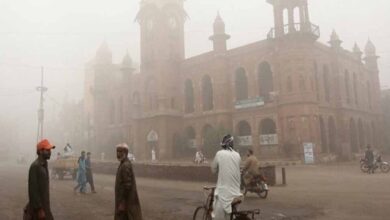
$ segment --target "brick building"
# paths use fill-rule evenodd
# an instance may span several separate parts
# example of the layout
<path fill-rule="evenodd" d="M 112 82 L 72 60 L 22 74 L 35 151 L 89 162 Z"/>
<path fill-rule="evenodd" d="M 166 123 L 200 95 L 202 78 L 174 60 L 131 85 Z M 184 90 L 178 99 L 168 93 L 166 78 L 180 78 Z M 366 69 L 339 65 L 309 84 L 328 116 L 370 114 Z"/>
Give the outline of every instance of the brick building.
<path fill-rule="evenodd" d="M 193 153 L 197 147 L 211 155 L 218 148 L 209 145 L 212 134 L 221 135 L 218 131 L 231 131 L 236 137 L 237 149 L 252 148 L 259 157 L 274 158 L 290 156 L 301 157 L 304 143 L 314 143 L 315 155 L 326 155 L 330 153 L 348 158 L 368 144 L 381 145 L 383 140 L 381 118 L 379 73 L 374 45 L 368 40 L 364 55 L 356 44 L 351 52 L 342 48 L 342 42 L 334 31 L 331 35 L 329 45 L 317 42 L 320 35 L 320 27 L 310 22 L 307 0 L 267 0 L 274 10 L 274 26 L 269 32 L 266 39 L 240 47 L 228 50 L 226 45 L 230 37 L 225 31 L 225 25 L 220 15 L 216 17 L 210 39 L 213 45 L 213 51 L 189 58 L 185 57 L 184 27 L 187 16 L 183 6 L 183 0 L 142 0 L 137 18 L 141 31 L 141 59 L 139 69 L 127 54 L 120 64 L 112 64 L 112 55 L 106 43 L 99 48 L 94 59 L 87 65 L 85 87 L 85 110 L 89 123 L 88 138 L 96 151 L 113 155 L 113 146 L 120 142 L 128 142 L 139 159 L 149 159 L 151 149 L 155 149 L 160 159 L 168 159 L 181 155 L 176 151 Z"/>

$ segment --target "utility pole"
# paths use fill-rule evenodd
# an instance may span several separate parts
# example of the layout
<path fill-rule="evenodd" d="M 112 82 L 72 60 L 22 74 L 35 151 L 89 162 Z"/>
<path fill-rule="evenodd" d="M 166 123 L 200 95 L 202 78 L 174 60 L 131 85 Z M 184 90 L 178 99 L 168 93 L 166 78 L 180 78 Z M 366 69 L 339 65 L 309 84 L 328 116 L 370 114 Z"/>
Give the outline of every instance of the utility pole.
<path fill-rule="evenodd" d="M 40 92 L 40 103 L 38 111 L 38 119 L 37 138 L 37 143 L 41 140 L 43 139 L 43 135 L 44 119 L 44 108 L 43 104 L 44 100 L 43 94 L 49 89 L 46 87 L 45 88 L 43 84 L 44 74 L 44 69 L 45 68 L 41 67 L 41 85 L 35 89 L 39 92 Z"/>

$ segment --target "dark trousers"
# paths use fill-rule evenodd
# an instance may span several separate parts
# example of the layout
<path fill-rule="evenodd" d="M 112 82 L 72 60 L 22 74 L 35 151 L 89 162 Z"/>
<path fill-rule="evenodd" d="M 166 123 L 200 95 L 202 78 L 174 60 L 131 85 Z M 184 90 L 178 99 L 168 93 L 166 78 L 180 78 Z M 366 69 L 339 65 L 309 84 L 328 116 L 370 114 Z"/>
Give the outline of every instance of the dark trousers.
<path fill-rule="evenodd" d="M 89 183 L 91 187 L 91 191 L 95 191 L 94 183 L 93 180 L 93 176 L 92 171 L 91 169 L 87 169 L 86 172 L 87 183 Z"/>

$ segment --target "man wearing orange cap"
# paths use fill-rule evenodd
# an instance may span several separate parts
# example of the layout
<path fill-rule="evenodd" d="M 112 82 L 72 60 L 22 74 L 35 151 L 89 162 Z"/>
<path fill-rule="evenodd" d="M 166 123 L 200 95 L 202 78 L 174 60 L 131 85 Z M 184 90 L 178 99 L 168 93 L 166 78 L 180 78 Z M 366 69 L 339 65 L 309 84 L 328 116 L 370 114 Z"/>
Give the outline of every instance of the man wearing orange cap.
<path fill-rule="evenodd" d="M 29 201 L 29 205 L 33 212 L 33 220 L 52 220 L 53 218 L 50 207 L 49 186 L 49 177 L 47 161 L 51 155 L 51 149 L 56 148 L 46 138 L 37 144 L 37 153 L 38 157 L 31 165 L 29 171 L 28 185 Z"/>
<path fill-rule="evenodd" d="M 117 158 L 120 162 L 117 172 L 115 184 L 115 220 L 142 220 L 142 216 L 140 202 L 138 196 L 135 178 L 130 160 L 128 158 L 128 154 L 129 148 L 125 142 L 116 146 L 117 154 Z"/>

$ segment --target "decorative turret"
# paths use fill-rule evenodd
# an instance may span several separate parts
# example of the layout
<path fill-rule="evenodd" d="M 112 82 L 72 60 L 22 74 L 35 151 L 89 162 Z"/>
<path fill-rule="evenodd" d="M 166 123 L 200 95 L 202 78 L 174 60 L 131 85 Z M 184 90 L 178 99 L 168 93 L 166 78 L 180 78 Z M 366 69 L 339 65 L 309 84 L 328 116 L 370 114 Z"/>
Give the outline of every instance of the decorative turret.
<path fill-rule="evenodd" d="M 365 47 L 365 58 L 364 58 L 366 66 L 369 70 L 376 71 L 378 71 L 378 65 L 377 61 L 379 57 L 379 56 L 376 55 L 376 49 L 374 45 L 369 38 L 368 41 Z"/>
<path fill-rule="evenodd" d="M 362 58 L 362 52 L 356 42 L 355 43 L 353 49 L 353 53 L 356 59 L 358 59 L 360 62 Z"/>
<path fill-rule="evenodd" d="M 96 55 L 95 60 L 96 64 L 112 64 L 112 53 L 108 46 L 107 42 L 105 40 L 98 49 L 96 53 Z"/>
<path fill-rule="evenodd" d="M 230 36 L 225 33 L 225 24 L 220 15 L 219 12 L 218 13 L 214 22 L 213 29 L 213 35 L 209 38 L 212 42 L 213 40 L 213 47 L 215 52 L 224 52 L 227 50 L 227 46 L 226 42 L 229 38 L 230 40 Z"/>
<path fill-rule="evenodd" d="M 267 0 L 267 2 L 273 6 L 274 12 L 274 26 L 267 35 L 267 38 L 270 39 L 280 38 L 286 36 L 299 36 L 299 38 L 309 39 L 314 41 L 318 39 L 320 35 L 320 31 L 318 26 L 311 23 L 309 14 L 308 1 L 306 0 Z M 287 11 L 287 13 L 283 12 Z"/>
<path fill-rule="evenodd" d="M 333 30 L 331 35 L 330 37 L 330 41 L 328 42 L 331 46 L 332 48 L 336 49 L 340 49 L 341 47 L 342 42 L 337 34 L 335 30 Z"/>

